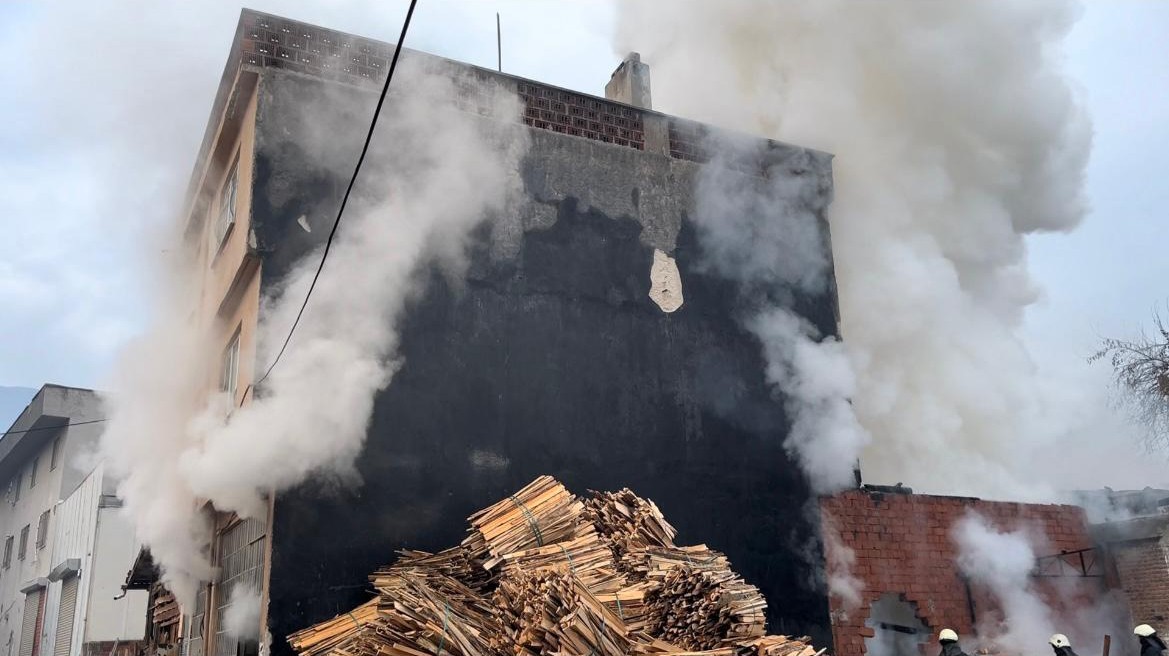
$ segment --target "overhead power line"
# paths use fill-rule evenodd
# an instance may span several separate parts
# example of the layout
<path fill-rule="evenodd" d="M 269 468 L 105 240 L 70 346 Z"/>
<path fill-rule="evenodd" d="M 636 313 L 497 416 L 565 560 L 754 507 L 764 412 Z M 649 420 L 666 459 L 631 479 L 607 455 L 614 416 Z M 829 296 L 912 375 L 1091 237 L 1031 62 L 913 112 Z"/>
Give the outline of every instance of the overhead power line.
<path fill-rule="evenodd" d="M 254 385 L 258 387 L 264 382 L 280 360 L 299 324 L 328 256 L 348 201 L 370 146 L 377 122 L 388 92 L 410 24 L 417 0 L 411 0 L 403 24 L 401 33 L 396 45 L 393 57 L 367 133 L 366 138 L 347 188 L 343 197 L 336 217 L 325 244 L 324 251 L 303 302 L 285 340 L 277 355 L 262 377 Z"/>
<path fill-rule="evenodd" d="M 290 343 L 291 338 L 299 324 L 326 261 L 352 191 L 368 152 L 377 123 L 388 92 L 413 15 L 418 0 L 411 0 L 403 24 L 385 80 L 360 154 L 340 205 L 338 212 L 326 241 L 322 256 L 298 313 L 277 355 L 262 377 L 253 384 L 249 384 L 241 398 L 241 405 L 251 389 L 263 383 L 278 363 Z M 109 421 L 106 418 L 80 422 L 71 422 L 57 426 L 28 429 L 17 431 L 7 431 L 4 435 L 20 434 L 45 430 L 53 430 L 65 427 L 93 424 Z"/>
<path fill-rule="evenodd" d="M 100 423 L 108 421 L 108 419 L 99 419 L 77 422 L 68 422 L 64 424 L 20 430 L 12 431 L 8 431 L 2 434 L 4 436 L 42 431 L 51 430 L 57 430 L 65 427 L 86 425 Z"/>

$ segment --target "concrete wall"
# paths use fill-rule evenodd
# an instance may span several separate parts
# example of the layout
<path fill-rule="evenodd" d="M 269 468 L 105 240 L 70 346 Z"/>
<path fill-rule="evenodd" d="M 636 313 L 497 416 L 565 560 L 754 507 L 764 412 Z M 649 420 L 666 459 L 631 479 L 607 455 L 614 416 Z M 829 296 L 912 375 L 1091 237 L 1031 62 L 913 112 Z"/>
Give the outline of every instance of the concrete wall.
<path fill-rule="evenodd" d="M 20 643 L 25 594 L 19 591 L 31 582 L 46 578 L 55 564 L 63 528 L 83 530 L 87 519 L 72 512 L 75 505 L 69 501 L 84 486 L 91 468 L 86 456 L 91 454 L 101 429 L 100 425 L 80 425 L 10 436 L 4 439 L 20 438 L 22 448 L 14 451 L 6 459 L 5 466 L 16 473 L 0 481 L 0 492 L 6 493 L 0 501 L 0 555 L 7 536 L 14 536 L 13 554 L 10 568 L 0 568 L 0 652 L 7 654 L 10 644 L 15 654 Z M 85 421 L 101 417 L 100 403 L 93 391 L 49 385 L 43 388 L 29 409 L 41 417 L 53 417 L 63 421 Z M 52 649 L 60 583 L 49 585 L 46 591 L 45 621 L 42 626 L 42 645 Z M 36 546 L 39 518 L 44 511 L 51 513 L 44 546 Z M 20 533 L 24 526 L 29 526 L 28 551 L 25 560 L 18 559 Z M 53 442 L 58 442 L 59 453 L 56 467 L 52 465 Z M 9 492 L 17 480 L 21 487 L 19 501 Z M 35 486 L 31 486 L 31 470 L 35 461 L 37 470 Z"/>
<path fill-rule="evenodd" d="M 519 210 L 519 231 L 476 235 L 466 286 L 454 290 L 435 272 L 399 327 L 404 365 L 377 400 L 365 452 L 357 464 L 364 482 L 360 488 L 335 492 L 310 484 L 280 496 L 275 503 L 269 618 L 276 653 L 287 653 L 283 635 L 352 607 L 366 598 L 366 576 L 400 548 L 439 549 L 462 539 L 467 514 L 512 492 L 539 474 L 553 474 L 574 490 L 630 488 L 657 501 L 685 543 L 705 543 L 727 553 L 734 565 L 770 599 L 770 630 L 827 638 L 828 610 L 825 594 L 810 574 L 818 558 L 816 517 L 805 481 L 782 447 L 790 424 L 782 403 L 766 385 L 759 342 L 736 321 L 750 307 L 735 283 L 702 268 L 703 253 L 688 216 L 698 163 L 542 130 L 531 130 L 532 148 L 522 170 L 528 203 Z M 269 71 L 261 81 L 252 215 L 265 289 L 271 289 L 294 262 L 325 237 L 361 136 L 354 128 L 372 107 L 372 96 L 342 89 L 325 94 L 319 81 Z M 648 296 L 655 248 L 675 256 L 686 301 L 679 311 L 667 315 Z M 835 300 L 830 291 L 819 297 L 799 297 L 796 308 L 825 334 L 835 334 Z M 300 131 L 303 125 L 330 139 L 321 147 Z M 818 175 L 830 176 L 826 159 L 814 154 Z M 302 215 L 315 227 L 310 234 L 296 224 Z"/>
<path fill-rule="evenodd" d="M 866 638 L 874 638 L 874 629 L 867 625 L 874 602 L 890 593 L 911 604 L 933 636 L 944 627 L 958 631 L 969 654 L 977 647 L 970 637 L 978 623 L 992 620 L 1000 608 L 993 595 L 974 584 L 968 589 L 957 565 L 958 549 L 951 536 L 955 524 L 969 513 L 978 513 L 1002 530 L 1032 529 L 1046 540 L 1047 552 L 1035 554 L 1041 556 L 1094 547 L 1083 510 L 1076 506 L 1042 505 L 982 501 L 978 499 L 854 491 L 821 500 L 826 543 L 837 543 L 856 557 L 848 572 L 863 583 L 859 605 L 853 606 L 834 593 L 830 598 L 835 656 L 859 656 L 866 652 Z M 1106 578 L 1072 578 L 1034 579 L 1035 588 L 1058 613 L 1083 602 L 1102 601 L 1110 596 Z M 1087 628 L 1069 620 L 1066 631 L 1081 654 L 1099 651 L 1101 636 L 1079 634 Z M 1114 634 L 1113 653 L 1124 653 L 1125 641 Z M 830 575 L 841 576 L 845 571 L 830 564 Z M 1102 563 L 1097 572 L 1108 574 Z"/>

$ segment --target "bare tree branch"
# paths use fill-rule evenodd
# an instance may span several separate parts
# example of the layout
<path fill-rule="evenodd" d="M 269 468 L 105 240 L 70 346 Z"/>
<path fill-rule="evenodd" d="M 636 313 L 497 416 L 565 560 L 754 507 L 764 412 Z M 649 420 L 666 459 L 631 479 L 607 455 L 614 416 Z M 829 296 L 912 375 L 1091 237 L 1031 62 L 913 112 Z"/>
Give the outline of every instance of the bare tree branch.
<path fill-rule="evenodd" d="M 1135 340 L 1104 339 L 1101 343 L 1101 348 L 1089 358 L 1089 362 L 1107 361 L 1113 369 L 1114 382 L 1121 393 L 1119 404 L 1139 423 L 1147 429 L 1146 447 L 1153 449 L 1169 446 L 1169 329 L 1160 313 L 1154 313 L 1155 332 L 1152 336 L 1144 332 Z"/>

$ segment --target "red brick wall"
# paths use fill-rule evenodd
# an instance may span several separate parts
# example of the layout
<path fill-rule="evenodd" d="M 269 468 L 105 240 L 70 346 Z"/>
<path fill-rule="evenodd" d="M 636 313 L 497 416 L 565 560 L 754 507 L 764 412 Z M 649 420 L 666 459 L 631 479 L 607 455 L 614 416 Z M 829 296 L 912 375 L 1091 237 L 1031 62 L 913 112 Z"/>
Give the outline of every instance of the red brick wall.
<path fill-rule="evenodd" d="M 1157 538 L 1112 544 L 1110 549 L 1122 586 L 1127 595 L 1133 617 L 1136 622 L 1151 624 L 1162 635 L 1169 635 L 1169 563 L 1164 549 Z"/>
<path fill-rule="evenodd" d="M 852 491 L 820 500 L 825 532 L 834 534 L 842 545 L 855 553 L 852 575 L 865 583 L 859 606 L 850 609 L 838 595 L 829 595 L 836 656 L 861 656 L 865 651 L 864 638 L 873 636 L 873 630 L 865 626 L 872 603 L 886 593 L 897 593 L 916 606 L 920 618 L 934 633 L 947 627 L 969 636 L 973 630 L 967 589 L 955 561 L 959 552 L 951 537 L 952 527 L 970 511 L 975 511 L 1004 530 L 1014 530 L 1030 525 L 1046 534 L 1050 554 L 1093 547 L 1083 512 L 1079 507 L 992 502 L 966 498 Z M 977 619 L 981 621 L 997 612 L 993 596 L 971 584 Z M 1074 584 L 1083 588 L 1078 594 L 1092 595 L 1102 593 L 1106 586 L 1102 579 L 1080 579 Z M 1041 592 L 1053 602 L 1056 598 L 1041 579 L 1036 579 Z M 827 544 L 833 536 L 825 535 Z"/>

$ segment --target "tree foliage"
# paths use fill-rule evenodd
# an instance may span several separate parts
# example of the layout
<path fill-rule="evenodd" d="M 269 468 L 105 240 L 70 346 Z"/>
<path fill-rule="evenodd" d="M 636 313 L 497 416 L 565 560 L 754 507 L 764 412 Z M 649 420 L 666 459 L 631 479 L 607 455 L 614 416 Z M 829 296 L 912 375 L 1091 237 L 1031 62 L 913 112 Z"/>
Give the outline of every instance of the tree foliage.
<path fill-rule="evenodd" d="M 1103 339 L 1100 350 L 1089 358 L 1089 362 L 1104 360 L 1110 363 L 1113 370 L 1114 381 L 1121 393 L 1120 404 L 1131 413 L 1134 419 L 1148 430 L 1149 446 L 1163 446 L 1169 443 L 1169 331 L 1161 314 L 1154 314 L 1154 330 L 1152 334 L 1145 332 L 1136 340 Z"/>

